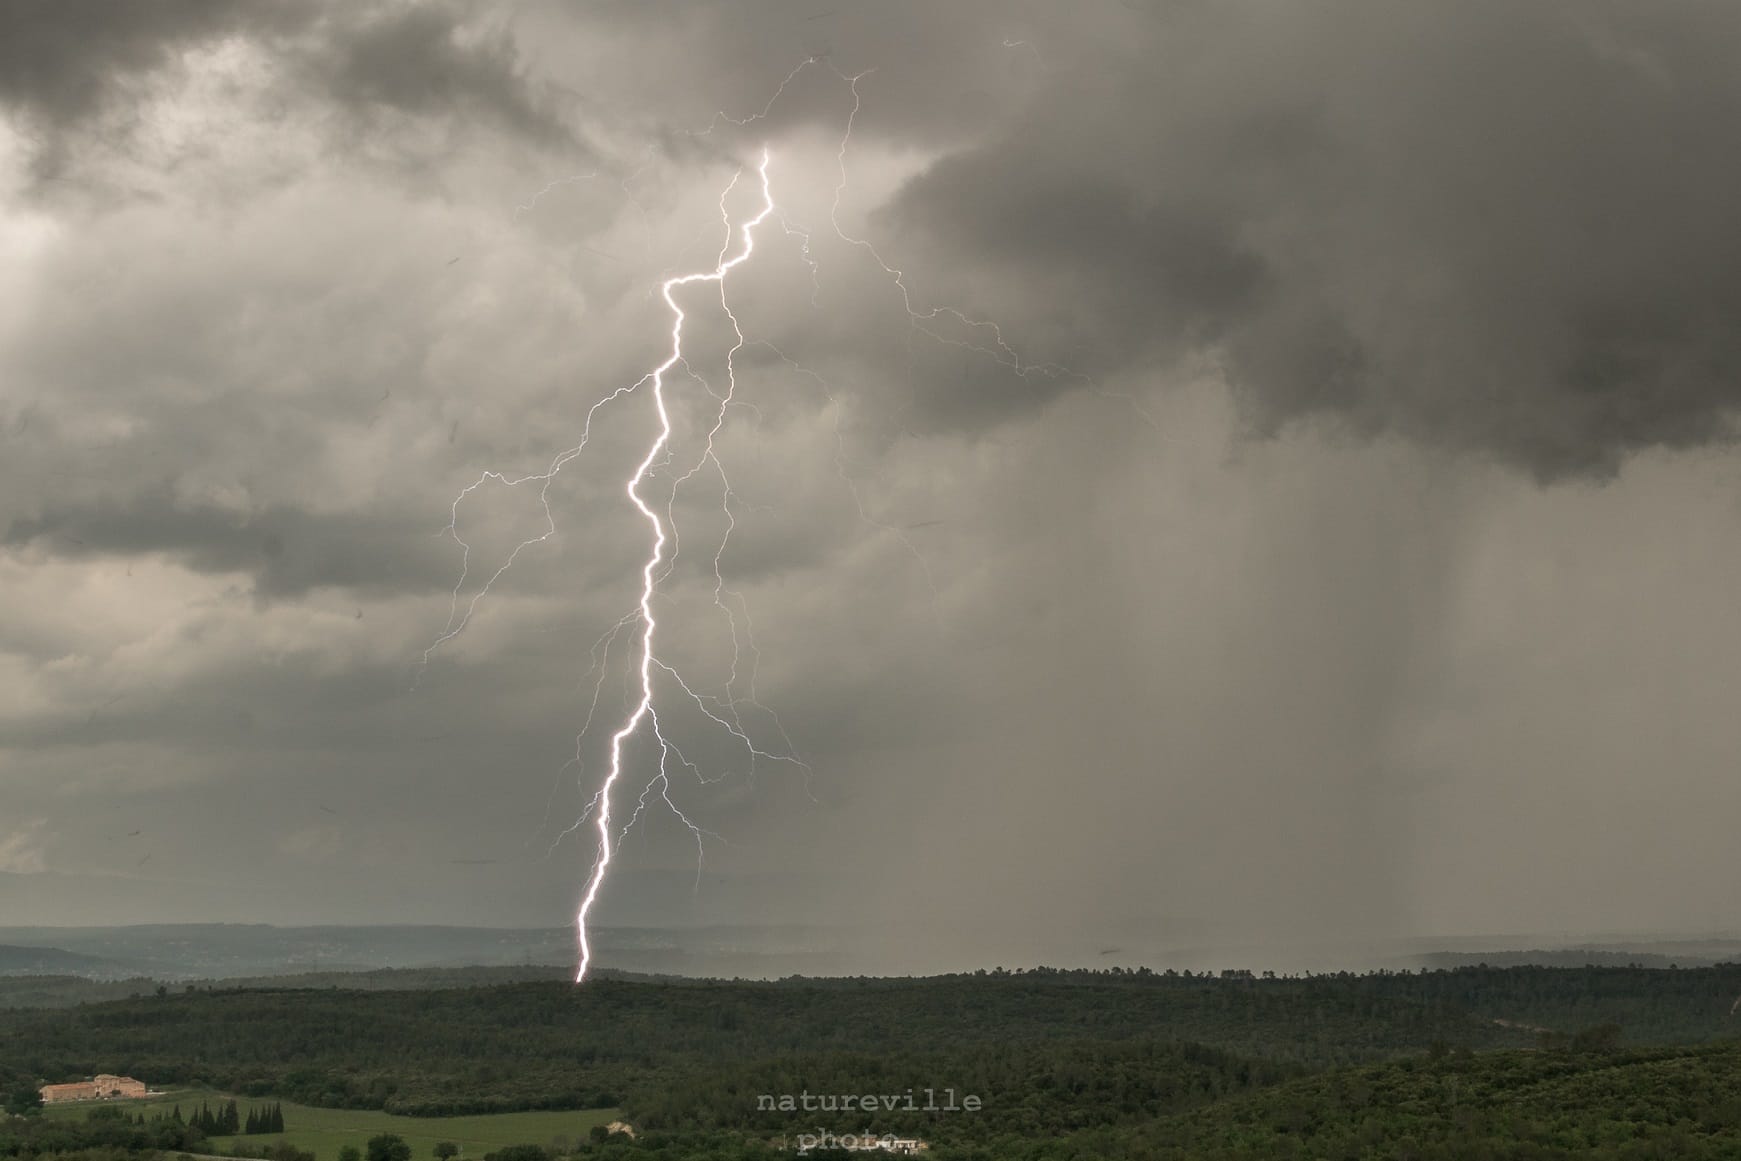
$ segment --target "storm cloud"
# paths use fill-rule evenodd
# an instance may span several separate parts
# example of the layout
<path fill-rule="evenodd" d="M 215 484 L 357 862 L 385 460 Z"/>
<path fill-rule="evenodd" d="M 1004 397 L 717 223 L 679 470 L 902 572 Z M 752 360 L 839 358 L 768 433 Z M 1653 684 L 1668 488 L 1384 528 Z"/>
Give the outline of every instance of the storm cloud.
<path fill-rule="evenodd" d="M 1544 478 L 1612 473 L 1629 453 L 1652 446 L 1685 447 L 1733 438 L 1738 346 L 1731 319 L 1741 302 L 1731 189 L 1737 177 L 1733 140 L 1741 90 L 1728 63 L 1741 35 L 1741 20 L 1721 6 L 1426 5 L 1339 3 L 1285 11 L 1257 5 L 1152 5 L 1152 24 L 1089 76 L 1065 76 L 996 139 L 950 154 L 904 188 L 885 212 L 925 250 L 980 269 L 989 263 L 1044 308 L 1028 312 L 1036 321 L 1065 303 L 1064 339 L 1087 339 L 1097 361 L 1215 352 L 1254 430 L 1273 433 L 1295 420 L 1327 415 L 1365 433 L 1392 432 L 1517 464 Z"/>
<path fill-rule="evenodd" d="M 1741 229 L 1735 229 L 1740 17 L 1721 4 L 11 4 L 0 9 L 0 868 L 33 882 L 136 879 L 216 918 L 562 923 L 591 854 L 568 828 L 596 787 L 600 735 L 580 725 L 621 707 L 645 524 L 622 492 L 656 420 L 643 390 L 612 399 L 663 357 L 671 323 L 655 289 L 678 270 L 708 269 L 766 148 L 778 210 L 729 300 L 745 344 L 732 356 L 735 398 L 705 455 L 736 334 L 711 288 L 683 290 L 689 358 L 671 379 L 671 460 L 654 465 L 679 547 L 658 604 L 667 657 L 709 698 L 754 695 L 745 727 L 803 764 L 756 757 L 678 697 L 668 723 L 696 766 L 672 791 L 711 833 L 689 897 L 698 836 L 650 810 L 603 905 L 611 922 L 818 922 L 847 935 L 868 971 L 1091 957 L 1102 944 L 1207 956 L 1453 932 L 1703 925 L 1725 894 Z M 1648 891 L 1615 867 L 1676 860 Z"/>

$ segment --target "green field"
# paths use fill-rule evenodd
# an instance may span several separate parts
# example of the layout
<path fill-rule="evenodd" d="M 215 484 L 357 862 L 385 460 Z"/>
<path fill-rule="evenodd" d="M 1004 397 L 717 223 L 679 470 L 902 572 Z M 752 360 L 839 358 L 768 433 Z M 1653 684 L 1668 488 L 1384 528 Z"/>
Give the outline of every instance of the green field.
<path fill-rule="evenodd" d="M 342 1146 L 351 1144 L 362 1150 L 369 1138 L 381 1133 L 396 1133 L 411 1145 L 415 1161 L 430 1161 L 435 1143 L 448 1141 L 460 1146 L 462 1157 L 475 1159 L 505 1145 L 529 1143 L 547 1146 L 561 1136 L 574 1143 L 585 1139 L 592 1128 L 620 1118 L 618 1109 L 526 1112 L 435 1118 L 397 1116 L 378 1111 L 320 1108 L 280 1101 L 287 1130 L 282 1134 L 212 1138 L 212 1152 L 228 1152 L 233 1143 L 245 1144 L 251 1151 L 283 1140 L 315 1154 L 319 1161 L 335 1161 Z M 214 1107 L 232 1098 L 226 1094 L 202 1091 L 180 1091 L 149 1100 L 117 1102 L 104 1105 L 150 1116 L 180 1106 L 185 1116 L 204 1102 Z M 84 1102 L 46 1108 L 46 1116 L 80 1118 L 97 1104 Z M 236 1098 L 244 1120 L 250 1107 L 263 1108 L 275 1102 L 272 1098 Z"/>

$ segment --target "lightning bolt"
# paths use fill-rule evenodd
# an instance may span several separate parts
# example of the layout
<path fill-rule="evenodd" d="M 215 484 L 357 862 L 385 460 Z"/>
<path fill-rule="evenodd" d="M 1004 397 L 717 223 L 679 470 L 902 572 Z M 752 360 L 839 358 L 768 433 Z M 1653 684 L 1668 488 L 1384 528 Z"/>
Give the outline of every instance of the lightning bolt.
<path fill-rule="evenodd" d="M 667 277 L 656 288 L 670 317 L 670 345 L 662 361 L 635 381 L 603 396 L 588 409 L 577 444 L 555 455 L 543 471 L 517 476 L 486 470 L 454 498 L 444 534 L 461 546 L 461 563 L 445 626 L 423 653 L 419 679 L 436 651 L 466 630 L 486 596 L 526 549 L 551 540 L 557 530 L 549 492 L 560 473 L 587 449 L 600 412 L 631 395 L 650 394 L 658 431 L 623 485 L 623 492 L 651 534 L 636 605 L 595 641 L 590 654 L 597 678 L 573 755 L 560 771 L 545 808 L 545 821 L 565 771 L 584 768 L 583 747 L 596 721 L 613 650 L 626 631 L 637 630 L 630 669 L 633 703 L 610 736 L 604 777 L 577 819 L 555 837 L 549 852 L 590 824 L 596 839 L 595 853 L 576 911 L 577 983 L 584 981 L 595 958 L 588 925 L 619 847 L 656 796 L 696 839 L 698 884 L 707 839 L 724 840 L 693 822 L 671 797 L 673 767 L 680 767 L 702 784 L 711 782 L 671 739 L 660 718 L 657 695 L 661 681 L 676 687 L 710 724 L 726 732 L 747 755 L 752 778 L 759 762 L 784 762 L 810 775 L 778 716 L 756 698 L 760 654 L 747 601 L 724 581 L 723 556 L 737 524 L 732 487 L 714 446 L 732 407 L 756 409 L 737 397 L 737 358 L 750 345 L 765 350 L 819 387 L 835 414 L 836 468 L 863 522 L 894 538 L 917 560 L 936 607 L 936 590 L 928 563 L 900 526 L 875 519 L 848 468 L 838 400 L 827 379 L 763 339 L 747 337 L 726 295 L 729 276 L 755 254 L 757 232 L 772 219 L 795 241 L 810 274 L 815 305 L 821 290 L 811 231 L 793 221 L 776 205 L 770 173 L 772 154 L 764 145 L 754 169 L 761 199 L 754 215 L 735 222 L 727 206 L 746 171 L 740 166 L 718 196 L 725 236 L 712 267 Z M 675 511 L 678 492 L 704 472 L 716 473 L 726 529 L 713 554 L 713 603 L 730 627 L 730 665 L 721 695 L 703 693 L 659 655 L 654 601 L 662 582 L 671 576 L 682 548 Z M 1110 396 L 1087 376 L 1058 364 L 1027 361 L 1007 342 L 998 326 L 950 307 L 917 305 L 902 270 L 886 261 L 869 240 L 849 234 L 839 220 L 848 183 L 848 152 L 862 103 L 859 85 L 873 70 L 850 75 L 814 55 L 790 71 L 762 110 L 740 119 L 719 113 L 707 128 L 690 136 L 703 138 L 726 124 L 742 129 L 766 117 L 801 72 L 822 64 L 846 86 L 852 100 L 836 155 L 837 175 L 828 221 L 839 241 L 867 255 L 893 283 L 913 333 L 986 357 L 1022 379 L 1066 379 Z M 487 485 L 535 489 L 543 518 L 541 530 L 516 544 L 469 598 L 461 598 L 472 572 L 472 548 L 459 534 L 460 510 L 465 501 Z M 674 427 L 666 393 L 673 371 L 689 376 L 711 396 L 715 407 L 698 456 L 676 477 L 662 506 L 650 500 L 643 486 L 671 457 Z M 725 354 L 724 390 L 716 391 L 691 367 L 684 352 L 686 312 L 678 299 L 679 291 L 712 283 L 734 339 Z M 615 820 L 612 798 L 626 775 L 626 748 L 644 731 L 659 748 L 659 761 L 621 826 Z M 742 716 L 743 706 L 761 712 L 779 737 L 784 750 L 769 750 L 754 742 Z M 515 209 L 527 213 L 557 187 L 596 179 L 591 172 L 552 180 Z M 630 185 L 651 161 L 647 159 L 619 185 L 638 210 Z M 1152 427 L 1154 422 L 1132 399 L 1120 396 Z"/>
<path fill-rule="evenodd" d="M 686 314 L 674 294 L 681 287 L 710 282 L 719 284 L 721 300 L 739 338 L 733 353 L 743 345 L 742 333 L 725 300 L 724 285 L 729 272 L 749 259 L 754 250 L 754 232 L 775 210 L 768 172 L 771 157 L 765 148 L 757 169 L 763 196 L 761 211 L 737 227 L 742 247 L 728 259 L 729 237 L 713 270 L 670 277 L 660 285 L 660 294 L 672 317 L 670 351 L 665 360 L 637 384 L 649 383 L 660 430 L 626 486 L 627 497 L 648 524 L 653 535 L 653 548 L 641 571 L 642 587 L 638 604 L 641 633 L 638 667 L 641 694 L 631 713 L 610 738 L 608 768 L 597 798 L 595 821 L 598 838 L 597 854 L 575 917 L 579 952 L 576 982 L 584 981 L 592 958 L 587 922 L 609 869 L 615 848 L 611 826 L 611 794 L 623 772 L 623 746 L 649 719 L 662 749 L 658 780 L 669 786 L 665 762 L 673 750 L 659 727 L 653 705 L 655 668 L 674 676 L 687 694 L 696 697 L 674 670 L 658 661 L 655 652 L 656 621 L 652 605 L 658 575 L 668 541 L 667 523 L 642 495 L 640 487 L 671 440 L 672 424 L 665 396 L 665 376 L 684 360 L 683 337 Z M 748 741 L 747 736 L 704 708 L 704 713 Z M 699 837 L 700 831 L 664 795 L 667 803 Z M 721 195 L 721 210 L 739 178 L 739 173 Z M 706 458 L 714 458 L 711 441 L 720 424 L 716 423 L 710 434 Z M 719 408 L 722 422 L 729 395 Z"/>

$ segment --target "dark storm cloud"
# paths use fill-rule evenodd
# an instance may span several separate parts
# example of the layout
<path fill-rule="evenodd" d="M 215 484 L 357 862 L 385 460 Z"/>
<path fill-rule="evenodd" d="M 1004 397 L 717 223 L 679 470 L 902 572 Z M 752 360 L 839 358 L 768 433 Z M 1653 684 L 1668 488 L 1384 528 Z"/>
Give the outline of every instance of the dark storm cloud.
<path fill-rule="evenodd" d="M 326 99 L 370 127 L 382 112 L 473 120 L 547 145 L 570 139 L 548 101 L 527 84 L 505 22 L 467 23 L 474 14 L 458 2 L 361 5 L 274 0 L 242 5 L 215 0 L 166 0 L 162 3 L 112 5 L 95 0 L 10 0 L 0 12 L 0 103 L 16 110 L 39 144 L 38 169 L 53 172 L 65 161 L 70 135 L 111 114 L 116 117 L 111 139 L 119 141 L 136 128 L 127 108 L 147 95 L 154 80 L 175 68 L 180 51 L 237 37 L 260 46 L 283 68 L 287 99 Z"/>
<path fill-rule="evenodd" d="M 269 4 L 244 7 L 219 0 L 165 0 L 161 3 L 115 5 L 98 0 L 7 0 L 0 10 L 0 101 L 23 109 L 36 127 L 49 132 L 65 129 L 95 114 L 128 83 L 165 65 L 178 48 L 230 32 L 243 20 L 285 13 L 285 6 Z"/>
<path fill-rule="evenodd" d="M 453 567 L 452 542 L 412 527 L 395 514 L 379 512 L 319 515 L 279 505 L 247 512 L 179 503 L 163 492 L 136 496 L 126 503 L 85 509 L 58 508 L 39 518 L 14 520 L 0 538 L 0 548 L 34 546 L 68 559 L 165 553 L 198 572 L 250 575 L 255 595 L 266 600 L 294 597 L 320 586 L 343 586 L 374 594 L 451 588 Z"/>
<path fill-rule="evenodd" d="M 552 536 L 534 487 L 479 486 L 444 536 L 454 497 L 486 471 L 539 472 L 581 436 L 591 403 L 642 375 L 669 347 L 659 281 L 716 261 L 722 189 L 765 142 L 780 208 L 729 291 L 746 339 L 714 463 L 701 455 L 734 337 L 711 285 L 684 292 L 688 363 L 667 382 L 674 443 L 645 491 L 658 504 L 689 465 L 656 602 L 662 653 L 708 700 L 732 693 L 756 739 L 809 761 L 809 772 L 757 760 L 665 681 L 660 712 L 695 769 L 673 767 L 672 796 L 711 831 L 704 881 L 778 868 L 767 910 L 888 919 L 908 971 L 951 942 L 967 967 L 1005 958 L 975 925 L 1032 938 L 1015 962 L 1120 944 L 1154 919 L 1223 917 L 1242 930 L 1379 931 L 1416 922 L 1688 914 L 1724 884 L 1733 751 L 1733 487 L 1719 456 L 1634 455 L 1609 488 L 1551 488 L 1467 461 L 1499 456 L 1543 476 L 1605 472 L 1636 448 L 1720 439 L 1735 351 L 1733 16 L 1682 2 L 1631 11 L 1465 4 L 732 2 L 543 4 L 15 5 L 0 102 L 0 374 L 0 574 L 9 613 L 0 624 L 0 848 L 38 870 L 136 873 L 101 837 L 135 811 L 166 837 L 150 869 L 216 884 L 249 883 L 298 914 L 394 920 L 408 899 L 448 920 L 565 919 L 590 852 L 577 834 L 538 856 L 593 796 L 613 721 L 635 703 L 628 629 L 649 539 L 623 489 L 657 428 L 646 392 L 613 402 L 549 492 Z M 1575 811 L 1630 786 L 1649 768 L 1710 821 L 1698 862 L 1679 862 L 1687 819 L 1632 810 L 1640 855 L 1687 890 L 1614 909 L 1575 880 L 1601 855 Z M 627 923 L 659 905 L 634 872 L 693 874 L 694 836 L 651 803 L 606 902 Z M 532 852 L 494 879 L 432 880 L 450 853 Z M 425 653 L 488 578 L 530 538 L 460 635 Z M 996 336 L 933 306 L 997 321 L 1029 375 L 985 356 Z M 904 283 L 829 229 L 831 211 L 905 274 Z M 1512 905 L 1551 860 L 1565 885 Z M 633 777 L 657 770 L 659 746 L 632 744 Z M 745 119 L 808 57 L 766 119 Z M 742 174 L 725 208 L 741 216 L 756 194 Z M 913 938 L 927 907 L 951 935 Z"/>
<path fill-rule="evenodd" d="M 1008 296 L 1042 335 L 1058 305 L 1090 365 L 1207 349 L 1220 359 L 1254 429 L 1271 432 L 1313 414 L 1504 459 L 1544 477 L 1611 472 L 1633 450 L 1732 439 L 1741 379 L 1741 231 L 1731 195 L 1741 172 L 1734 127 L 1741 122 L 1741 9 L 1697 2 L 1609 7 L 1483 3 L 1400 6 L 1350 1 L 1295 9 L 1261 5 L 1157 5 L 1142 39 L 1105 53 L 1098 76 L 1059 78 L 1023 120 L 991 142 L 946 156 L 904 190 L 887 215 L 942 282 L 945 260 L 1020 282 Z"/>
<path fill-rule="evenodd" d="M 706 4 L 609 0 L 579 10 L 561 2 L 526 5 L 519 22 L 523 51 L 566 87 L 603 96 L 631 115 L 655 117 L 677 131 L 694 131 L 716 123 L 718 113 L 741 120 L 756 113 L 755 132 L 777 135 L 796 126 L 836 127 L 852 103 L 839 78 L 868 72 L 864 92 L 875 92 L 874 115 L 867 115 L 858 128 L 866 138 L 893 137 L 909 145 L 961 140 L 995 122 L 1035 70 L 1031 56 L 1016 57 L 1002 42 L 1043 26 L 1048 35 L 1074 38 L 1069 17 L 1052 6 L 978 0 L 940 5 L 923 0 L 881 0 L 875 4 L 815 0 L 722 0 Z M 787 99 L 768 105 L 780 80 L 808 57 L 818 65 L 793 78 Z"/>
<path fill-rule="evenodd" d="M 556 115 L 528 85 L 506 23 L 473 30 L 464 28 L 467 6 L 456 3 L 377 8 L 334 5 L 313 44 L 305 47 L 303 66 L 309 79 L 342 104 L 357 110 L 387 108 L 413 114 L 467 113 L 543 144 L 558 145 L 569 137 Z"/>

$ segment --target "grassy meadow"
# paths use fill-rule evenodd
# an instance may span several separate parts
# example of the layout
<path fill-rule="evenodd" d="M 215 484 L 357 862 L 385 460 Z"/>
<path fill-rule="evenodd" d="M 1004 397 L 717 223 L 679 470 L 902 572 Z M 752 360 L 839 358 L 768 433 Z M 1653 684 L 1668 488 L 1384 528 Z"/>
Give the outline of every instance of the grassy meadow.
<path fill-rule="evenodd" d="M 435 1144 L 446 1140 L 460 1146 L 462 1158 L 478 1158 L 505 1145 L 530 1143 L 548 1146 L 555 1138 L 584 1141 L 592 1127 L 619 1119 L 619 1110 L 536 1111 L 452 1117 L 407 1117 L 371 1110 L 333 1109 L 276 1101 L 282 1107 L 286 1128 L 285 1133 L 211 1138 L 213 1152 L 225 1153 L 238 1142 L 252 1151 L 284 1140 L 316 1155 L 318 1161 L 335 1161 L 342 1146 L 354 1145 L 361 1151 L 369 1138 L 381 1133 L 395 1133 L 410 1143 L 415 1161 L 431 1161 Z M 231 1098 L 228 1094 L 189 1090 L 166 1093 L 164 1097 L 122 1102 L 85 1102 L 47 1107 L 46 1116 L 80 1119 L 94 1107 L 120 1107 L 132 1115 L 168 1114 L 178 1104 L 186 1117 L 203 1102 L 215 1107 Z M 244 1120 L 250 1108 L 262 1109 L 276 1102 L 273 1098 L 236 1098 Z"/>

